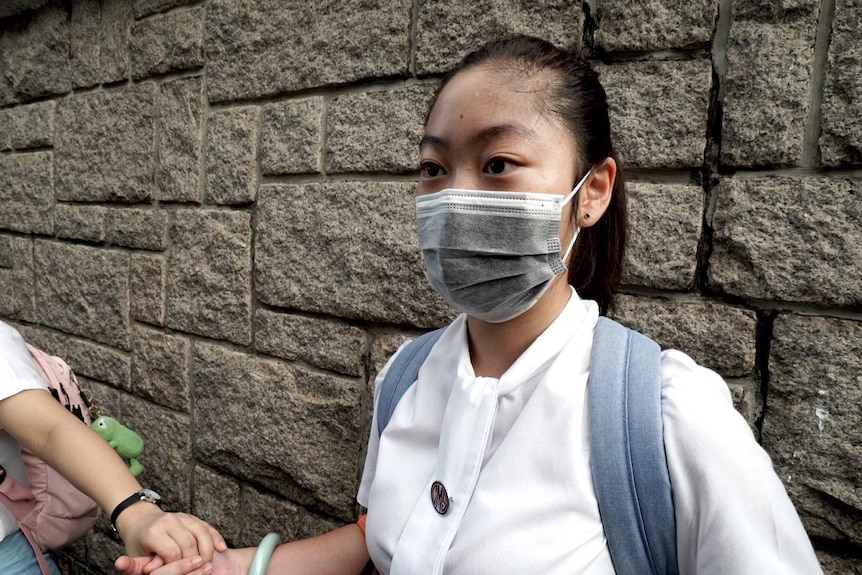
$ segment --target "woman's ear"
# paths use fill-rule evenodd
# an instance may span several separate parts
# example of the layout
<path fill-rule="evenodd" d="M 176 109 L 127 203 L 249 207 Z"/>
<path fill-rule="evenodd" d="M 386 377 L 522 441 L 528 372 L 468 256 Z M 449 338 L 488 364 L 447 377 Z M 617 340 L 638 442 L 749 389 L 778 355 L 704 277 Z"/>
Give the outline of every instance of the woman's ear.
<path fill-rule="evenodd" d="M 609 206 L 611 200 L 617 169 L 615 160 L 609 157 L 605 161 L 593 168 L 592 173 L 578 195 L 578 227 L 590 227 L 600 220 Z"/>

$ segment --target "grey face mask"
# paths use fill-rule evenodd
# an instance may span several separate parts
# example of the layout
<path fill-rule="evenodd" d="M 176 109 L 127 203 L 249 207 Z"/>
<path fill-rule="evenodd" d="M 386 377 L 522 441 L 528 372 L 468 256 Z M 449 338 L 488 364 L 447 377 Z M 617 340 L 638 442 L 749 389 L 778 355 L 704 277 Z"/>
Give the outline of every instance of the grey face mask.
<path fill-rule="evenodd" d="M 562 259 L 559 229 L 563 208 L 579 190 L 589 175 L 589 171 L 566 197 L 543 193 L 508 192 L 450 189 L 415 198 L 419 240 L 430 283 L 452 307 L 464 313 L 492 323 L 508 321 L 530 309 L 549 287 L 555 276 L 567 270 L 565 263 L 579 232 L 577 227 Z"/>

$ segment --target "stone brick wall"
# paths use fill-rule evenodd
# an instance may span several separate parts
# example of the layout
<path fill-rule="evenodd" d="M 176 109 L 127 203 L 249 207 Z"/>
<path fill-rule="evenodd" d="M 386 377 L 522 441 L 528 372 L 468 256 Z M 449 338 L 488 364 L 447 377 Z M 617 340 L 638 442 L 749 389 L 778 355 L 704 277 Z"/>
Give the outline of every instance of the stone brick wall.
<path fill-rule="evenodd" d="M 631 183 L 632 239 L 617 317 L 725 375 L 739 407 L 765 445 L 798 508 L 828 573 L 862 573 L 862 198 L 862 4 L 856 0 L 523 1 L 463 0 L 298 1 L 256 0 L 15 0 L 0 13 L 0 314 L 45 350 L 66 357 L 105 408 L 146 437 L 144 483 L 160 489 L 173 509 L 191 510 L 219 526 L 234 545 L 250 545 L 271 528 L 290 538 L 315 534 L 356 517 L 355 495 L 369 424 L 373 376 L 398 343 L 453 316 L 425 282 L 416 243 L 411 196 L 423 113 L 440 76 L 469 48 L 510 31 L 539 34 L 558 43 L 582 45 L 599 68 L 608 93 L 617 141 Z M 103 524 L 64 557 L 72 573 L 107 573 L 120 548 Z"/>

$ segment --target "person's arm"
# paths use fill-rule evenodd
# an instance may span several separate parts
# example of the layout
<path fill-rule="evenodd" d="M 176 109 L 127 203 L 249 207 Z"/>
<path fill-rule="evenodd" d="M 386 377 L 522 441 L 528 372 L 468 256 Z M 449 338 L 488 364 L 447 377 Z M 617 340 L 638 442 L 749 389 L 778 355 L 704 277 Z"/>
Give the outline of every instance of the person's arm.
<path fill-rule="evenodd" d="M 0 400 L 0 426 L 24 446 L 57 470 L 73 484 L 96 501 L 106 513 L 111 513 L 118 503 L 142 488 L 123 461 L 105 440 L 63 408 L 50 394 L 41 389 L 29 389 Z M 226 549 L 224 541 L 215 529 L 205 522 L 189 515 L 178 513 L 166 513 L 153 504 L 141 501 L 130 506 L 120 513 L 116 525 L 129 553 L 136 555 L 156 553 L 169 562 L 185 556 L 201 555 L 208 561 L 212 556 L 213 548 Z"/>
<path fill-rule="evenodd" d="M 719 375 L 696 364 L 689 358 L 676 350 L 663 353 L 663 415 L 665 447 L 673 492 L 676 519 L 679 570 L 682 575 L 707 575 L 733 573 L 780 573 L 784 575 L 810 575 L 822 572 L 809 539 L 783 485 L 773 469 L 769 456 L 756 441 L 745 419 L 734 409 L 728 387 Z"/>
<path fill-rule="evenodd" d="M 356 524 L 351 524 L 312 538 L 284 544 L 277 547 L 272 556 L 267 573 L 271 574 L 310 575 L 360 575 L 369 561 L 364 535 Z M 184 559 L 158 567 L 149 575 L 247 575 L 256 548 L 245 548 L 216 553 L 212 561 L 213 570 L 208 570 L 207 564 L 193 557 Z M 142 575 L 150 571 L 146 567 L 150 558 L 122 556 L 116 561 L 115 566 L 123 575 Z"/>

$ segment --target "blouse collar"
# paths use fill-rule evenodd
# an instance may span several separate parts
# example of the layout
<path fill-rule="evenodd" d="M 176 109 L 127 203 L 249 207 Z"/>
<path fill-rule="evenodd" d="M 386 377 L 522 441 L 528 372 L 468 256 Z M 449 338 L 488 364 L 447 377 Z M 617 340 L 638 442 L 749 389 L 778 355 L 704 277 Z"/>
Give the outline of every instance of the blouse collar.
<path fill-rule="evenodd" d="M 598 316 L 597 304 L 588 300 L 582 300 L 572 287 L 570 299 L 557 317 L 515 361 L 501 376 L 498 389 L 500 395 L 510 393 L 523 383 L 546 370 L 570 340 L 587 324 L 587 320 L 591 318 L 593 324 Z M 454 339 L 460 344 L 458 368 L 458 376 L 476 379 L 472 365 L 468 345 L 466 315 L 462 314 L 452 325 L 457 331 L 457 335 Z"/>

